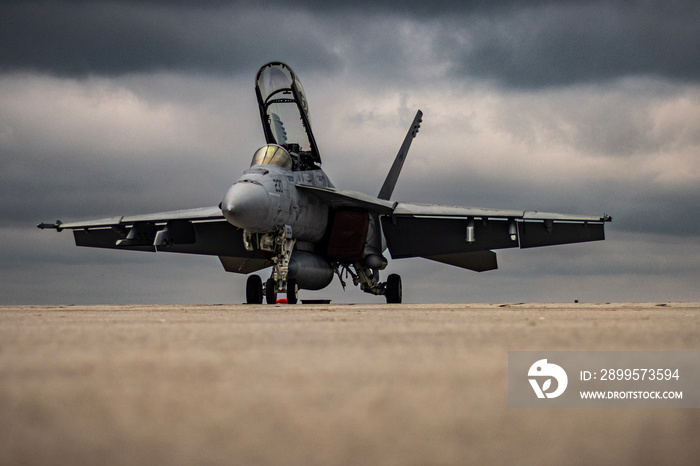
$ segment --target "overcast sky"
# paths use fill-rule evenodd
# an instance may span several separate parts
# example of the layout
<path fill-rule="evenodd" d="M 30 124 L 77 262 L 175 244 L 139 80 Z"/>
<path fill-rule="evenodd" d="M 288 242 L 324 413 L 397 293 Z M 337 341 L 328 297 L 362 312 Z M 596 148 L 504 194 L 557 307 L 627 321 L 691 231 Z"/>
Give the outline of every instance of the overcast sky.
<path fill-rule="evenodd" d="M 242 303 L 246 277 L 225 272 L 216 257 L 110 251 L 75 247 L 71 232 L 38 231 L 35 224 L 217 205 L 264 140 L 254 94 L 254 74 L 270 60 L 286 62 L 297 72 L 305 88 L 324 169 L 338 188 L 377 193 L 417 108 L 425 114 L 395 192 L 394 200 L 612 216 L 604 242 L 499 252 L 499 269 L 481 274 L 420 259 L 391 261 L 387 272 L 403 275 L 405 302 L 650 301 L 700 301 L 700 3 L 696 1 L 384 1 L 336 2 L 327 0 L 201 1 L 0 1 L 0 304 Z M 383 302 L 351 286 L 344 293 L 337 280 L 326 291 L 301 293 L 301 298 L 331 298 L 336 302 Z"/>

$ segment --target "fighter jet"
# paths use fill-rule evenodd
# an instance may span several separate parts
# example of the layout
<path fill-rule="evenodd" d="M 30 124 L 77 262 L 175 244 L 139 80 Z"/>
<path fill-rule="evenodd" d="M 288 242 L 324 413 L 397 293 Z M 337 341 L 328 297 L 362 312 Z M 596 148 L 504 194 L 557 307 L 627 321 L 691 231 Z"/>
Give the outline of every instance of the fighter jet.
<path fill-rule="evenodd" d="M 387 303 L 402 303 L 402 281 L 398 274 L 390 274 L 384 282 L 379 275 L 387 266 L 387 248 L 391 259 L 419 257 L 479 272 L 497 269 L 496 249 L 536 247 L 604 239 L 604 224 L 612 219 L 608 216 L 582 216 L 528 211 L 446 206 L 397 202 L 391 198 L 412 141 L 418 132 L 422 117 L 421 111 L 417 112 L 388 174 L 376 196 L 336 189 L 321 167 L 321 157 L 312 130 L 307 100 L 299 79 L 289 66 L 279 61 L 263 65 L 256 75 L 255 87 L 266 144 L 254 153 L 251 164 L 227 191 L 218 206 L 141 215 L 119 216 L 82 222 L 39 224 L 41 229 L 72 230 L 76 245 L 110 249 L 211 255 L 218 256 L 225 271 L 247 275 L 270 268 L 269 276 L 264 282 L 259 275 L 249 275 L 246 286 L 246 302 L 250 304 L 276 303 L 278 294 L 286 293 L 287 303 L 297 303 L 299 289 L 320 290 L 329 285 L 336 275 L 344 288 L 350 279 L 365 292 L 385 296 Z"/>

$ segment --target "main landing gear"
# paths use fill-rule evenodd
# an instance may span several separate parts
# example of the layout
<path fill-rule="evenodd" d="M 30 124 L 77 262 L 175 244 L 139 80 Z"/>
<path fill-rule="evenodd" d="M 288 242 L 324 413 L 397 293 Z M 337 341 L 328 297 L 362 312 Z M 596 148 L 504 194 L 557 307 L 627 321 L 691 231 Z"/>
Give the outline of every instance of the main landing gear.
<path fill-rule="evenodd" d="M 397 304 L 402 302 L 402 286 L 401 277 L 397 274 L 390 274 L 386 282 L 379 282 L 379 270 L 368 267 L 361 263 L 357 263 L 350 265 L 343 265 L 335 264 L 337 268 L 336 272 L 344 289 L 346 285 L 342 275 L 353 277 L 353 283 L 366 293 L 385 296 L 387 303 L 392 304 Z M 341 267 L 344 273 L 340 272 Z"/>
<path fill-rule="evenodd" d="M 385 295 L 387 303 L 397 303 L 397 304 L 402 302 L 402 286 L 401 277 L 397 274 L 390 274 L 388 277 L 385 290 Z"/>

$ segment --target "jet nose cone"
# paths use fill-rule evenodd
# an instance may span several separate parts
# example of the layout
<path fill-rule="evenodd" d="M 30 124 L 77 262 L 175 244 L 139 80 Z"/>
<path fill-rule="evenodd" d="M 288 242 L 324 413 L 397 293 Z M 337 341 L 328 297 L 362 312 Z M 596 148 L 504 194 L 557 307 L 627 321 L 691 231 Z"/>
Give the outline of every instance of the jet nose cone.
<path fill-rule="evenodd" d="M 269 213 L 269 199 L 268 194 L 265 188 L 259 184 L 246 182 L 240 182 L 233 185 L 228 191 L 225 196 L 221 206 L 224 217 L 232 224 L 238 227 L 251 231 L 260 231 L 264 229 L 264 222 Z"/>

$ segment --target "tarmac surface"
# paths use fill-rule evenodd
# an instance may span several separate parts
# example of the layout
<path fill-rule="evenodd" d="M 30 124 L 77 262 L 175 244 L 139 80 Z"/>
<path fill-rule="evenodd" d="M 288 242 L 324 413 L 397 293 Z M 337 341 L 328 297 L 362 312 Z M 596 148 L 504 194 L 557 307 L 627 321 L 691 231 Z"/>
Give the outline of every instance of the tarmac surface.
<path fill-rule="evenodd" d="M 700 303 L 655 303 L 647 304 L 520 304 L 196 306 L 42 306 L 0 307 L 0 464 L 110 464 L 349 464 L 696 464 L 700 455 L 700 409 L 508 409 L 508 350 L 700 350 Z"/>

